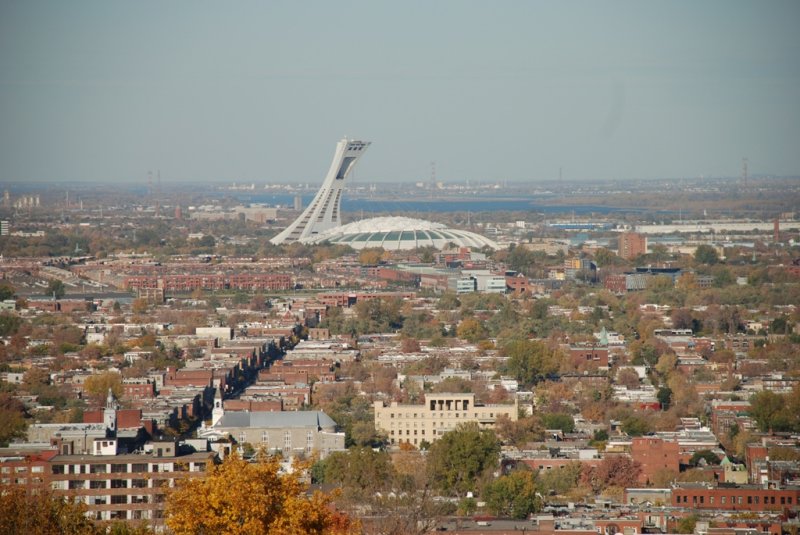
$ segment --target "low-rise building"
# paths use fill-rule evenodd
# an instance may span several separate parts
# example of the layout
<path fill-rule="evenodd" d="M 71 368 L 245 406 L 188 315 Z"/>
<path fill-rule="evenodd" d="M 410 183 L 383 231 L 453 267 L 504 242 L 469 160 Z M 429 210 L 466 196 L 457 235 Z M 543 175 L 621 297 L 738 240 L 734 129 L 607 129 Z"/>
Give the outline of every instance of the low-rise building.
<path fill-rule="evenodd" d="M 449 431 L 454 430 L 460 423 L 476 422 L 482 427 L 492 428 L 499 417 L 505 416 L 515 422 L 518 417 L 518 405 L 485 405 L 476 403 L 474 393 L 455 394 L 453 393 L 427 394 L 425 404 L 415 405 L 401 405 L 396 402 L 387 405 L 379 400 L 374 403 L 375 428 L 387 434 L 391 445 L 405 443 L 417 446 L 424 440 L 429 443 L 433 442 Z"/>

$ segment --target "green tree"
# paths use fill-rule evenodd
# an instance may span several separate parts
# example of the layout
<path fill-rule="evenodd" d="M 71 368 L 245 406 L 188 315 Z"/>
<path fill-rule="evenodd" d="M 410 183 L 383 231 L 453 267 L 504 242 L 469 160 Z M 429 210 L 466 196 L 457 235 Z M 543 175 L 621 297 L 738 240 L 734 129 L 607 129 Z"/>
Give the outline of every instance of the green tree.
<path fill-rule="evenodd" d="M 66 292 L 65 286 L 63 282 L 56 279 L 52 279 L 49 283 L 45 291 L 45 295 L 50 296 L 54 296 L 56 300 L 63 298 Z"/>
<path fill-rule="evenodd" d="M 494 469 L 497 465 L 500 448 L 497 438 L 491 430 L 480 429 L 477 423 L 472 422 L 459 425 L 456 429 L 445 434 L 431 445 L 427 459 L 427 466 L 430 479 L 439 490 L 450 495 L 462 495 L 476 488 L 478 479 L 487 471 Z"/>
<path fill-rule="evenodd" d="M 557 352 L 552 350 L 543 343 L 536 340 L 512 340 L 501 348 L 501 355 L 508 357 L 507 366 L 508 371 L 513 377 L 527 386 L 534 384 L 542 380 L 549 374 L 555 373 L 558 369 L 560 359 Z"/>
<path fill-rule="evenodd" d="M 364 495 L 389 488 L 394 477 L 394 471 L 388 453 L 384 451 L 375 451 L 371 448 L 361 447 L 354 447 L 342 452 L 333 452 L 324 460 L 318 463 L 321 467 L 319 483 L 331 483 L 341 485 L 348 492 L 358 495 Z"/>
<path fill-rule="evenodd" d="M 16 292 L 15 288 L 5 281 L 0 284 L 0 301 L 5 300 L 12 299 Z"/>
<path fill-rule="evenodd" d="M 565 413 L 552 413 L 550 414 L 541 414 L 541 422 L 545 429 L 558 429 L 565 433 L 573 433 L 575 426 L 574 418 L 570 415 Z"/>
<path fill-rule="evenodd" d="M 17 333 L 22 323 L 22 319 L 18 316 L 8 313 L 2 313 L 0 316 L 0 336 L 6 337 L 7 336 L 11 336 Z"/>
<path fill-rule="evenodd" d="M 515 470 L 509 474 L 500 477 L 489 484 L 484 491 L 483 496 L 490 511 L 495 515 L 503 517 L 510 517 L 516 519 L 525 519 L 531 514 L 541 511 L 543 504 L 541 496 L 537 491 L 537 484 L 534 473 L 529 470 Z"/>
<path fill-rule="evenodd" d="M 640 436 L 652 432 L 652 426 L 649 420 L 642 416 L 635 414 L 631 414 L 623 419 L 622 424 L 622 431 L 631 436 Z"/>
<path fill-rule="evenodd" d="M 694 467 L 698 466 L 702 459 L 709 465 L 719 465 L 721 461 L 718 456 L 709 450 L 700 450 L 695 452 L 690 459 L 689 464 Z"/>
<path fill-rule="evenodd" d="M 690 515 L 680 519 L 677 524 L 676 528 L 676 532 L 680 534 L 690 534 L 694 533 L 698 518 L 698 515 Z"/>
<path fill-rule="evenodd" d="M 787 396 L 783 396 L 770 391 L 766 390 L 755 394 L 750 399 L 750 408 L 749 413 L 756 421 L 760 431 L 764 432 L 773 431 L 788 431 L 797 426 L 798 415 L 791 414 Z"/>
<path fill-rule="evenodd" d="M 703 244 L 698 246 L 695 252 L 694 258 L 696 263 L 700 264 L 711 265 L 717 264 L 719 261 L 719 257 L 717 252 L 715 248 L 709 245 Z"/>
<path fill-rule="evenodd" d="M 659 389 L 657 393 L 657 399 L 661 405 L 663 410 L 665 410 L 669 408 L 671 401 L 672 394 L 672 390 L 668 387 L 664 386 Z"/>

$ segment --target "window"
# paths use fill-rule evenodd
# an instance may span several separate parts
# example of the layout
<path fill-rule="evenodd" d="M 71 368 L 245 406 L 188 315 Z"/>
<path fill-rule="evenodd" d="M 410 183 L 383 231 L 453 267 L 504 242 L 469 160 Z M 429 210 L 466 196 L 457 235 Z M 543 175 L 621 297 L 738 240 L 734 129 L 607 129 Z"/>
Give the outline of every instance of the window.
<path fill-rule="evenodd" d="M 41 473 L 44 471 L 44 467 L 42 466 L 34 466 L 31 468 L 31 472 L 34 473 Z"/>
<path fill-rule="evenodd" d="M 94 465 L 90 465 L 90 473 L 105 473 L 107 472 L 105 464 L 92 464 Z"/>
<path fill-rule="evenodd" d="M 128 484 L 127 480 L 121 479 L 112 479 L 111 482 L 111 487 L 112 489 L 123 488 L 128 488 Z"/>
<path fill-rule="evenodd" d="M 137 473 L 142 472 L 146 472 L 147 470 L 147 464 L 145 463 L 135 463 L 131 465 L 131 472 L 135 472 Z"/>
<path fill-rule="evenodd" d="M 53 465 L 52 469 L 52 473 L 60 475 L 65 473 L 65 467 L 66 466 L 57 464 L 58 465 Z"/>
<path fill-rule="evenodd" d="M 127 496 L 125 495 L 115 495 L 111 496 L 111 504 L 127 504 Z"/>
<path fill-rule="evenodd" d="M 89 482 L 89 488 L 94 489 L 106 489 L 107 487 L 107 481 L 105 480 L 93 480 Z"/>
<path fill-rule="evenodd" d="M 131 482 L 131 487 L 134 488 L 147 488 L 147 481 L 144 479 L 132 479 Z"/>
<path fill-rule="evenodd" d="M 113 473 L 127 473 L 127 464 L 111 464 L 110 468 L 110 472 Z"/>
<path fill-rule="evenodd" d="M 726 504 L 726 496 L 721 496 L 721 503 L 722 505 Z"/>

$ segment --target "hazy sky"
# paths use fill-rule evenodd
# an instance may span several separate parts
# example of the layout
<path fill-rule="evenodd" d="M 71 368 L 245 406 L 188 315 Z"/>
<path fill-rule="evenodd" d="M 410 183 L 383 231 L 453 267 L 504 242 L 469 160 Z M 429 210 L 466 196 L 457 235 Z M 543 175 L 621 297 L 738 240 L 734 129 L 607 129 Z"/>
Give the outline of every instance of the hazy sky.
<path fill-rule="evenodd" d="M 347 1 L 224 2 L 176 1 L 0 1 L 0 182 L 38 180 L 146 180 L 147 171 L 160 169 L 162 180 L 288 181 L 319 182 L 327 169 L 336 141 L 345 135 L 374 142 L 355 171 L 358 182 L 429 180 L 432 160 L 439 180 L 540 180 L 557 178 L 560 166 L 566 179 L 738 176 L 743 156 L 749 157 L 751 174 L 800 175 L 800 2 L 716 1 L 591 2 Z"/>

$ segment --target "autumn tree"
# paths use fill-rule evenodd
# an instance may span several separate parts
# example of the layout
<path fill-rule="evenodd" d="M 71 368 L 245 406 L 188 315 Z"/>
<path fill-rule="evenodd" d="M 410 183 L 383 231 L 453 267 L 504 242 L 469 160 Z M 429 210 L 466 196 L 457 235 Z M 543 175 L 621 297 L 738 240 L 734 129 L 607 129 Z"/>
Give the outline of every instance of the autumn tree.
<path fill-rule="evenodd" d="M 432 483 L 444 493 L 452 495 L 463 495 L 468 491 L 475 490 L 477 481 L 486 471 L 494 469 L 497 465 L 500 448 L 497 438 L 491 430 L 480 429 L 477 423 L 460 424 L 456 429 L 445 434 L 430 446 L 427 461 L 428 474 Z"/>
<path fill-rule="evenodd" d="M 474 318 L 466 318 L 457 326 L 457 335 L 462 338 L 472 343 L 475 343 L 487 337 L 488 333 L 482 322 Z"/>
<path fill-rule="evenodd" d="M 7 534 L 48 535 L 98 535 L 102 532 L 85 515 L 85 505 L 55 496 L 51 492 L 44 490 L 34 494 L 28 494 L 25 488 L 17 485 L 0 485 L 0 533 Z"/>
<path fill-rule="evenodd" d="M 609 487 L 616 487 L 625 488 L 633 486 L 637 484 L 638 478 L 642 470 L 641 464 L 624 455 L 615 455 L 611 456 L 607 456 L 596 466 L 585 465 L 581 476 L 582 481 L 590 486 L 594 492 L 599 492 Z"/>
<path fill-rule="evenodd" d="M 25 408 L 21 401 L 10 394 L 5 392 L 0 392 L 0 446 L 6 446 L 11 440 L 24 437 L 27 426 L 25 418 Z"/>
<path fill-rule="evenodd" d="M 521 449 L 530 442 L 544 439 L 544 430 L 539 418 L 535 416 L 524 417 L 514 421 L 504 414 L 496 419 L 495 428 L 498 437 L 504 444 L 516 447 Z"/>
<path fill-rule="evenodd" d="M 109 388 L 117 399 L 121 398 L 123 393 L 122 381 L 122 377 L 118 372 L 107 371 L 87 377 L 84 383 L 84 393 L 93 401 L 97 404 L 100 404 L 107 398 Z"/>
<path fill-rule="evenodd" d="M 384 251 L 382 248 L 364 248 L 359 253 L 358 260 L 361 265 L 377 265 L 381 261 Z"/>
<path fill-rule="evenodd" d="M 640 378 L 638 374 L 634 369 L 625 367 L 627 368 L 621 368 L 618 372 L 616 378 L 617 383 L 624 386 L 629 389 L 637 389 L 640 385 Z"/>
<path fill-rule="evenodd" d="M 210 466 L 205 478 L 185 478 L 167 495 L 166 524 L 175 535 L 205 533 L 240 535 L 252 535 L 265 533 L 286 535 L 299 533 L 310 534 L 349 534 L 357 532 L 357 525 L 346 516 L 331 509 L 331 496 L 319 492 L 306 496 L 307 487 L 301 480 L 301 466 L 289 474 L 280 474 L 280 464 L 277 458 L 264 456 L 256 463 L 248 463 L 234 454 L 225 459 L 222 464 Z"/>

